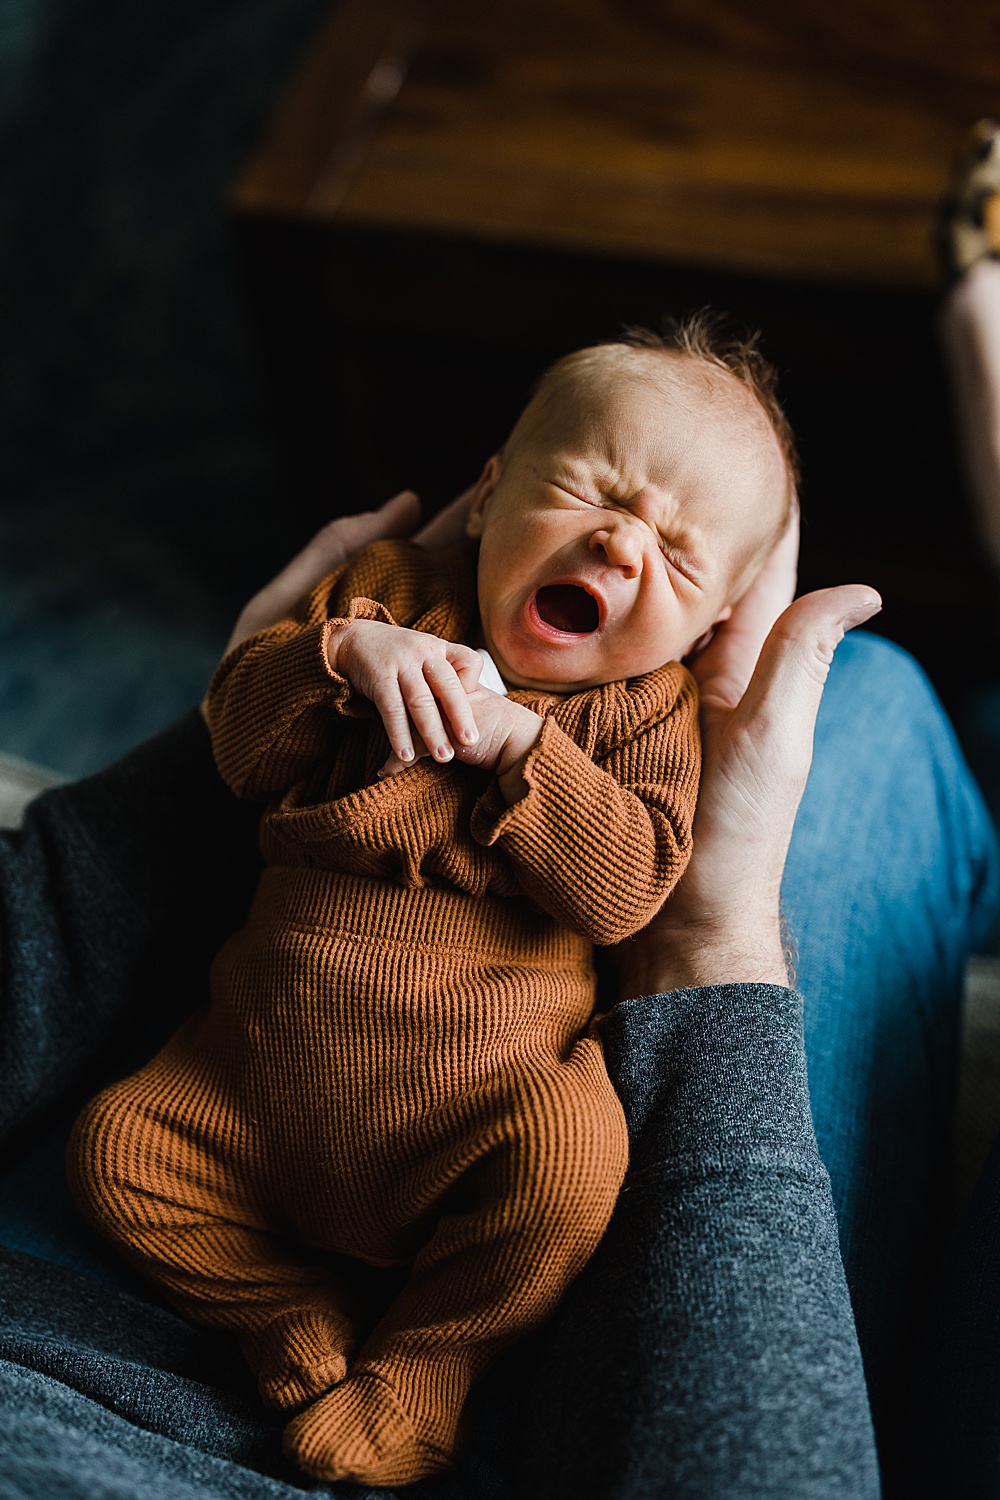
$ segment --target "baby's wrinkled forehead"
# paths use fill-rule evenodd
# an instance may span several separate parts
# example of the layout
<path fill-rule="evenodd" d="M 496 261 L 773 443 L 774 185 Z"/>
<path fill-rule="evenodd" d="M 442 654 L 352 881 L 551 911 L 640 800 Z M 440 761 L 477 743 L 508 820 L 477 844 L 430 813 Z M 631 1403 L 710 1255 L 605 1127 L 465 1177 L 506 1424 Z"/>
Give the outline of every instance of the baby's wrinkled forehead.
<path fill-rule="evenodd" d="M 769 417 L 753 393 L 732 372 L 686 354 L 613 344 L 583 349 L 563 358 L 547 372 L 509 438 L 504 452 L 509 458 L 527 449 L 536 455 L 568 450 L 587 455 L 623 476 L 641 475 L 647 483 L 668 485 L 696 471 L 736 503 L 740 494 L 752 493 L 761 535 L 770 540 L 787 517 L 791 489 L 785 461 Z"/>

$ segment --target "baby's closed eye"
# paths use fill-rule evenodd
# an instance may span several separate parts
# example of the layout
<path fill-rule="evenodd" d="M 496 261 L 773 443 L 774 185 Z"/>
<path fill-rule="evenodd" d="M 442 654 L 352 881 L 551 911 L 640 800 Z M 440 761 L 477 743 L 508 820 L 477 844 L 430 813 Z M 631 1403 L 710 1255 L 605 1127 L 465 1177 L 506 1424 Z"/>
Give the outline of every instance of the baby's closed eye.
<path fill-rule="evenodd" d="M 678 573 L 694 587 L 699 588 L 703 585 L 703 574 L 684 553 L 679 551 L 669 539 L 662 536 L 659 538 L 660 552 L 669 566 Z"/>

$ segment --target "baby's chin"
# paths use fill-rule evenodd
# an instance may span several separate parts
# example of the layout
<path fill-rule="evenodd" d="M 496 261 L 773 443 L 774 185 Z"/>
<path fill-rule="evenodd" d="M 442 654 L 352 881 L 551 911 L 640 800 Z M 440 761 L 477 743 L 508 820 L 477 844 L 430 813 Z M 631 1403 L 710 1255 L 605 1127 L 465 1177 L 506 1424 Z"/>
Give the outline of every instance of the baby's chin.
<path fill-rule="evenodd" d="M 506 685 L 514 690 L 567 696 L 590 690 L 616 682 L 639 678 L 659 669 L 681 656 L 666 656 L 652 660 L 647 657 L 613 667 L 607 664 L 571 660 L 573 648 L 569 647 L 564 660 L 541 663 L 532 671 L 526 670 L 523 662 L 520 667 L 509 664 L 497 653 L 491 652 Z"/>
<path fill-rule="evenodd" d="M 515 660 L 511 660 L 495 645 L 489 643 L 487 647 L 507 687 L 520 691 L 566 695 L 614 680 L 611 676 L 595 676 L 591 664 L 572 660 L 573 648 L 569 647 L 560 658 L 534 661 L 526 660 L 524 652 L 518 652 Z"/>

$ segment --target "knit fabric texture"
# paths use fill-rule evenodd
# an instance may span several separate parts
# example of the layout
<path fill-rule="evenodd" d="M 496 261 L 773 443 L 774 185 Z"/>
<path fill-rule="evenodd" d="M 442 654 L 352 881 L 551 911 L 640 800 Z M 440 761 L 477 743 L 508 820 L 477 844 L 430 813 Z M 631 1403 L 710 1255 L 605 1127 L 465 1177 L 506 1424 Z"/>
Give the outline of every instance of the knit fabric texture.
<path fill-rule="evenodd" d="M 461 1408 L 471 1383 L 500 1347 L 545 1319 L 594 1250 L 609 1220 L 627 1164 L 627 1128 L 591 1022 L 595 998 L 591 944 L 623 940 L 652 918 L 687 864 L 698 772 L 697 703 L 692 680 L 680 665 L 564 698 L 513 692 L 546 720 L 525 767 L 526 796 L 507 808 L 492 774 L 426 761 L 379 782 L 388 744 L 377 716 L 326 663 L 325 639 L 336 621 L 367 616 L 461 641 L 474 627 L 473 567 L 467 551 L 438 563 L 407 543 L 378 543 L 318 587 L 293 615 L 238 648 L 219 669 L 208 699 L 213 741 L 221 773 L 238 794 L 268 802 L 260 833 L 266 865 L 247 925 L 224 947 L 212 970 L 212 999 L 142 1071 L 101 1094 L 79 1120 L 70 1148 L 70 1179 L 82 1208 L 194 1321 L 238 1332 L 266 1401 L 290 1414 L 285 1450 L 310 1475 L 378 1484 L 404 1484 L 447 1465 L 457 1449 Z M 409 1268 L 386 1305 L 384 1284 L 355 1274 L 356 1265 Z"/>

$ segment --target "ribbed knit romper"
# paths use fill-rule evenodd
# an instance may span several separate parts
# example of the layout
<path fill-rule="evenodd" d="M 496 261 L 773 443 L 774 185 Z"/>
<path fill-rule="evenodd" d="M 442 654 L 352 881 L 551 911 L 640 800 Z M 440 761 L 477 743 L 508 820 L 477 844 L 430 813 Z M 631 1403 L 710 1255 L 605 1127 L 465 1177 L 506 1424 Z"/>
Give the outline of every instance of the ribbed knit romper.
<path fill-rule="evenodd" d="M 286 1450 L 311 1475 L 397 1485 L 444 1466 L 455 1449 L 460 1411 L 471 1382 L 497 1349 L 543 1320 L 598 1244 L 627 1168 L 626 1127 L 591 1020 L 596 996 L 591 944 L 615 943 L 642 928 L 662 904 L 688 859 L 699 766 L 695 685 L 680 664 L 564 698 L 512 693 L 546 718 L 524 772 L 530 791 L 508 808 L 491 773 L 426 760 L 379 782 L 389 745 L 377 715 L 325 662 L 331 618 L 375 617 L 460 642 L 475 629 L 474 555 L 464 549 L 438 562 L 407 542 L 373 545 L 318 587 L 291 616 L 237 648 L 222 664 L 210 690 L 209 716 L 219 770 L 238 795 L 268 802 L 260 833 L 266 866 L 245 928 L 228 941 L 213 965 L 211 999 L 140 1072 L 104 1091 L 79 1117 L 69 1148 L 70 1183 L 83 1210 L 193 1321 L 239 1333 L 266 1401 L 296 1415 L 286 1430 Z M 370 1307 L 357 1264 L 410 1269 L 393 1301 Z"/>

